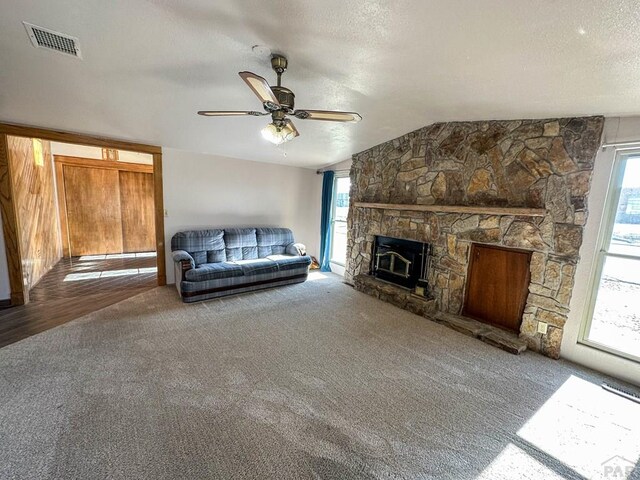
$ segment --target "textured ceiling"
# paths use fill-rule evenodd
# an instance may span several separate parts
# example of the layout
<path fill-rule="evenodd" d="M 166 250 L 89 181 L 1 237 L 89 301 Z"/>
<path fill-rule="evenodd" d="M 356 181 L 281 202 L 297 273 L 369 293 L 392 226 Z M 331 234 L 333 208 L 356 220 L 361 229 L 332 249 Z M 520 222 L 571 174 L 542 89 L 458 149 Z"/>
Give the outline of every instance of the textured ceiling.
<path fill-rule="evenodd" d="M 151 1 L 117 0 L 0 0 L 0 120 L 140 141 L 176 148 L 268 162 L 317 167 L 349 158 L 351 154 L 435 121 L 521 118 L 595 114 L 622 115 L 640 113 L 640 13 L 636 0 L 620 1 L 567 0 L 384 1 L 308 0 L 304 1 L 222 0 Z M 295 120 L 301 136 L 282 148 L 264 142 L 259 131 L 268 118 L 203 118 L 194 113 L 201 109 L 260 109 L 259 102 L 238 76 L 238 72 L 247 69 L 274 81 L 267 57 L 256 56 L 250 48 L 257 43 L 288 55 L 290 64 L 283 83 L 296 93 L 296 105 L 301 108 L 354 110 L 363 114 L 363 122 L 345 125 Z M 84 61 L 32 47 L 21 21 L 28 22 L 79 37 Z"/>

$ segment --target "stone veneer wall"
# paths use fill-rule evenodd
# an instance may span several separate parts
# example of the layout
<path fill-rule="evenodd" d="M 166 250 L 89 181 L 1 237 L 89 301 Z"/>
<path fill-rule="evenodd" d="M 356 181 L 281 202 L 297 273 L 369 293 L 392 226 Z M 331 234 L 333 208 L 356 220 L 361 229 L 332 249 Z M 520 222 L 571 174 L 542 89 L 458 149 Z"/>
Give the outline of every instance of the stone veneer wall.
<path fill-rule="evenodd" d="M 354 155 L 351 171 L 351 203 L 348 221 L 348 252 L 346 272 L 347 282 L 360 273 L 369 273 L 373 238 L 378 234 L 429 242 L 435 247 L 429 281 L 440 311 L 457 314 L 462 310 L 471 242 L 532 250 L 531 281 L 520 333 L 530 348 L 553 358 L 559 358 L 563 327 L 566 322 L 587 211 L 587 200 L 594 159 L 600 143 L 604 120 L 602 116 L 543 120 L 462 122 L 434 124 Z M 547 214 L 543 217 L 384 210 L 356 207 L 353 202 L 546 208 Z M 537 334 L 537 321 L 547 322 L 549 327 L 546 335 Z"/>

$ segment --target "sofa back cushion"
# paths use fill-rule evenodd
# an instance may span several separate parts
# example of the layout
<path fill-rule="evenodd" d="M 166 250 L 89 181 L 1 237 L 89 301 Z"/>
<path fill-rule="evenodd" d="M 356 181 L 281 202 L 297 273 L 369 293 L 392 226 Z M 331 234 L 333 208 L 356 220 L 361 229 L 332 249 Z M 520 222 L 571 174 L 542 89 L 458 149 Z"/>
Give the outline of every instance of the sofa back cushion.
<path fill-rule="evenodd" d="M 257 228 L 256 231 L 258 255 L 261 259 L 270 255 L 280 255 L 285 253 L 287 245 L 288 245 L 294 242 L 292 231 L 286 228 Z"/>
<path fill-rule="evenodd" d="M 172 238 L 171 243 L 171 251 L 183 250 L 188 252 L 194 259 L 196 266 L 207 263 L 214 263 L 226 261 L 225 245 L 224 238 L 224 230 L 218 229 L 212 229 L 210 230 L 184 231 L 176 233 Z"/>
<path fill-rule="evenodd" d="M 256 228 L 230 228 L 224 230 L 224 241 L 225 245 L 226 261 L 231 261 L 257 259 L 258 255 L 256 232 Z"/>

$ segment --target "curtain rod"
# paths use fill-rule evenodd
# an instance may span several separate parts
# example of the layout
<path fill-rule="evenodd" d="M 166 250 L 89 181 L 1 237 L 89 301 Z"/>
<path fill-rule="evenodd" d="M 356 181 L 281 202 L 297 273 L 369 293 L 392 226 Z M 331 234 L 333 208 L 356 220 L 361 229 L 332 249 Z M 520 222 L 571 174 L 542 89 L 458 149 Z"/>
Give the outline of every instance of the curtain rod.
<path fill-rule="evenodd" d="M 629 142 L 607 143 L 603 143 L 601 146 L 602 149 L 605 149 L 609 147 L 614 147 L 618 149 L 640 147 L 640 143 L 639 141 L 635 141 L 633 142 Z"/>
<path fill-rule="evenodd" d="M 316 171 L 316 174 L 322 174 L 326 171 L 333 171 L 334 173 L 350 172 L 350 169 L 345 169 L 331 170 L 333 169 L 321 170 L 320 169 Z"/>

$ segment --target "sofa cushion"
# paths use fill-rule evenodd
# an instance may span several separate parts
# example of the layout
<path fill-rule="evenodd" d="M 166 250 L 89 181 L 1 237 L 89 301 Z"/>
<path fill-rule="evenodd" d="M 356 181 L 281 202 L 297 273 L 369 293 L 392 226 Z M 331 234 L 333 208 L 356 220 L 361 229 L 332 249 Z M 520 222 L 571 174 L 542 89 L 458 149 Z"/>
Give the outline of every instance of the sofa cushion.
<path fill-rule="evenodd" d="M 240 265 L 234 263 L 222 262 L 216 263 L 207 263 L 200 265 L 195 268 L 186 271 L 185 276 L 185 280 L 195 282 L 225 278 L 234 277 L 243 275 L 243 271 Z"/>
<path fill-rule="evenodd" d="M 193 251 L 195 252 L 190 252 L 196 266 L 207 263 L 207 252 L 205 251 Z"/>
<path fill-rule="evenodd" d="M 224 262 L 228 259 L 226 257 L 226 253 L 225 249 L 222 249 L 218 250 L 210 250 L 206 252 L 207 256 L 206 259 L 206 263 L 213 263 Z"/>
<path fill-rule="evenodd" d="M 253 259 L 258 259 L 258 254 L 256 232 L 256 228 L 232 228 L 224 230 L 224 237 L 226 257 L 226 261 L 233 261 Z"/>
<path fill-rule="evenodd" d="M 289 270 L 311 265 L 311 259 L 309 256 L 287 255 L 270 255 L 266 257 L 266 258 L 276 263 L 279 271 Z"/>
<path fill-rule="evenodd" d="M 278 267 L 277 263 L 271 260 L 267 259 L 255 259 L 251 260 L 242 260 L 234 262 L 236 264 L 240 266 L 245 276 L 256 275 L 268 273 L 274 273 L 278 271 Z"/>
<path fill-rule="evenodd" d="M 209 258 L 215 258 L 219 261 L 223 261 L 227 258 L 224 255 L 225 250 L 224 231 L 220 229 L 212 229 L 210 230 L 186 231 L 176 233 L 172 238 L 171 243 L 171 251 L 183 250 L 189 253 L 193 258 L 196 266 L 202 264 L 209 262 Z"/>
<path fill-rule="evenodd" d="M 256 228 L 256 235 L 258 250 L 258 256 L 263 259 L 269 255 L 284 254 L 288 245 L 294 242 L 293 235 L 290 229 L 284 228 Z"/>

